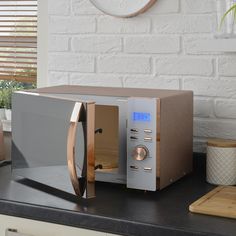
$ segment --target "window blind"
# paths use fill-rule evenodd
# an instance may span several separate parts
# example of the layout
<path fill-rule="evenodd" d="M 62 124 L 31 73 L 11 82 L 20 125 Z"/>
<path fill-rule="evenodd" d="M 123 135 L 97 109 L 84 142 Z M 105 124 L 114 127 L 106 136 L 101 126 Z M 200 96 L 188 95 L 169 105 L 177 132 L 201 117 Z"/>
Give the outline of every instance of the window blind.
<path fill-rule="evenodd" d="M 24 82 L 36 82 L 37 50 L 37 0 L 19 0 L 15 1 L 9 0 L 0 0 L 0 80 L 12 80 Z"/>

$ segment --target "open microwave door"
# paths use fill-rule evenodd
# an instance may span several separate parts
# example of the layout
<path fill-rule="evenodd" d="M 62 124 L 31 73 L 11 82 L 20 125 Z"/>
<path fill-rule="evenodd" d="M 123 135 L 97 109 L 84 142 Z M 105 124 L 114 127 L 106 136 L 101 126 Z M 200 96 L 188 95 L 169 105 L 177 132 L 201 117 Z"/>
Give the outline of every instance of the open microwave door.
<path fill-rule="evenodd" d="M 21 176 L 63 191 L 71 193 L 86 198 L 90 198 L 95 196 L 95 177 L 94 142 L 95 120 L 95 106 L 94 102 L 79 101 L 74 99 L 54 97 L 50 95 L 26 92 L 17 92 L 13 94 L 12 103 L 12 170 L 13 176 Z"/>

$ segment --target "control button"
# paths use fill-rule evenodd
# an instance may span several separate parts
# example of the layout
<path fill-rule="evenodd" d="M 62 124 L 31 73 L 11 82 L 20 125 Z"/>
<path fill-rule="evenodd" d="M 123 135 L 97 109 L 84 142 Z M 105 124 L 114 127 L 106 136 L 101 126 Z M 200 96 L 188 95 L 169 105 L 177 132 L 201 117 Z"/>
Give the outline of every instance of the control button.
<path fill-rule="evenodd" d="M 130 166 L 131 169 L 137 170 L 140 169 L 136 166 L 132 166 L 134 165 Z"/>
<path fill-rule="evenodd" d="M 133 151 L 132 156 L 135 160 L 140 161 L 145 160 L 143 159 L 147 158 L 148 154 L 148 149 L 144 146 L 136 146 L 134 150 Z"/>
<path fill-rule="evenodd" d="M 130 139 L 135 140 L 139 139 L 137 138 L 139 137 L 131 136 L 130 135 Z"/>
<path fill-rule="evenodd" d="M 144 132 L 148 134 L 152 133 L 152 130 L 148 129 L 144 129 Z"/>
<path fill-rule="evenodd" d="M 145 137 L 144 140 L 145 141 L 151 142 L 152 141 L 152 137 Z"/>
<path fill-rule="evenodd" d="M 132 132 L 137 133 L 138 133 L 138 129 L 133 128 L 129 130 Z"/>
<path fill-rule="evenodd" d="M 153 169 L 150 167 L 144 167 L 144 171 L 151 171 Z"/>

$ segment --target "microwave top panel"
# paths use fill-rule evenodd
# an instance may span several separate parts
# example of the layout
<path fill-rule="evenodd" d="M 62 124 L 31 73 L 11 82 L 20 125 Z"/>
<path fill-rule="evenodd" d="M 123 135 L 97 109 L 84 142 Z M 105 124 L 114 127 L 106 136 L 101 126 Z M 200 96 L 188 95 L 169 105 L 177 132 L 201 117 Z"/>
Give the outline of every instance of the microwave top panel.
<path fill-rule="evenodd" d="M 113 96 L 126 97 L 140 97 L 163 98 L 174 96 L 183 95 L 187 93 L 193 93 L 192 91 L 174 90 L 153 89 L 131 88 L 127 88 L 99 87 L 88 86 L 70 85 L 61 85 L 59 86 L 48 87 L 31 90 L 29 91 L 31 92 L 42 93 L 65 94 L 76 94 L 87 95 L 106 96 L 115 97 Z"/>

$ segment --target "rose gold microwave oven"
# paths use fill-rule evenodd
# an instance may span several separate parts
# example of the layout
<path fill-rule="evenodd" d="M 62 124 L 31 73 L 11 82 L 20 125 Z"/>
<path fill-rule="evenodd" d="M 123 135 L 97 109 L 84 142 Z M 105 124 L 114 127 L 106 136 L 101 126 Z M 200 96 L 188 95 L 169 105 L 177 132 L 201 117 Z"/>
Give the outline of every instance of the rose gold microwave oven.
<path fill-rule="evenodd" d="M 99 181 L 115 183 L 126 184 L 127 188 L 155 191 L 163 188 L 184 176 L 192 170 L 193 109 L 193 93 L 189 91 L 161 90 L 155 89 L 117 88 L 73 86 L 69 85 L 43 88 L 27 91 L 21 91 L 13 93 L 12 104 L 12 172 L 14 176 L 20 176 L 86 198 L 95 197 L 95 181 Z"/>

